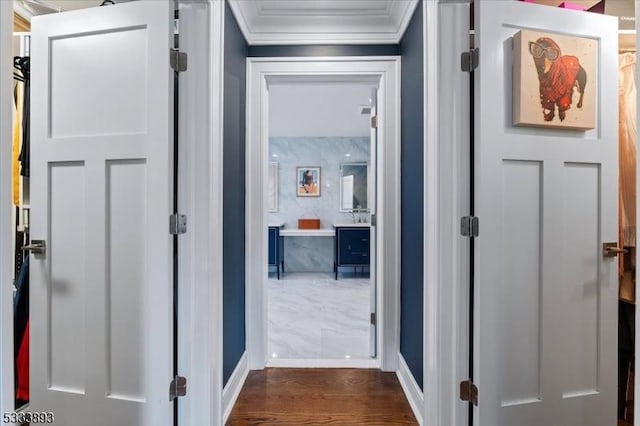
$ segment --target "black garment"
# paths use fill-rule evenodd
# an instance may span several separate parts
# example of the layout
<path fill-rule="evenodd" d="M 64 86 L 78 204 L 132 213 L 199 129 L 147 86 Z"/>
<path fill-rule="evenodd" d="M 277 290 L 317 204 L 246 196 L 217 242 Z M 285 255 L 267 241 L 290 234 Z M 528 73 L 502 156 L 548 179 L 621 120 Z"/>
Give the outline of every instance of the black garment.
<path fill-rule="evenodd" d="M 28 57 L 23 57 L 21 64 L 21 69 L 23 74 L 24 82 L 23 110 L 22 121 L 22 145 L 19 160 L 21 164 L 21 169 L 20 174 L 26 177 L 30 177 L 30 62 Z"/>
<path fill-rule="evenodd" d="M 18 230 L 20 212 L 19 207 L 15 207 L 15 222 L 14 226 L 15 232 L 15 240 L 14 263 L 15 268 L 13 278 L 17 280 L 22 266 L 24 255 L 22 248 L 24 245 L 24 237 L 25 233 Z"/>

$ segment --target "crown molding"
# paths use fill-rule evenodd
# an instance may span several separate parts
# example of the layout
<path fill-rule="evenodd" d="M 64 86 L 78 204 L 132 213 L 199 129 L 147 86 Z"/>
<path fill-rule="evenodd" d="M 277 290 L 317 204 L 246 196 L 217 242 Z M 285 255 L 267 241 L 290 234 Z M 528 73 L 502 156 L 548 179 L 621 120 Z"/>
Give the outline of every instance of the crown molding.
<path fill-rule="evenodd" d="M 311 9 L 289 1 L 285 2 L 270 1 L 268 8 L 262 0 L 245 1 L 241 0 L 227 0 L 245 38 L 250 45 L 315 44 L 398 44 L 402 37 L 416 8 L 418 0 L 390 0 L 374 3 L 370 9 L 354 8 L 335 8 Z M 276 7 L 280 5 L 287 7 Z"/>

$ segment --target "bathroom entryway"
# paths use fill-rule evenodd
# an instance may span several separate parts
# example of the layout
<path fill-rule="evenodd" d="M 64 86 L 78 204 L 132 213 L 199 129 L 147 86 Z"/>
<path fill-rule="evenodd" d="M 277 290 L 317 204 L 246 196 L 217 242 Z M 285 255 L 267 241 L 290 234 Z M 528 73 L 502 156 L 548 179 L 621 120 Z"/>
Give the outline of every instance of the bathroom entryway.
<path fill-rule="evenodd" d="M 248 369 L 268 367 L 348 367 L 394 369 L 398 352 L 398 251 L 399 83 L 399 60 L 395 56 L 378 60 L 364 57 L 326 60 L 314 58 L 249 58 L 247 79 L 247 177 L 246 256 Z M 271 306 L 272 299 L 281 299 Z"/>
<path fill-rule="evenodd" d="M 268 168 L 269 172 L 267 205 L 269 248 L 269 272 L 267 305 L 268 365 L 285 366 L 297 365 L 298 360 L 369 360 L 375 357 L 375 267 L 371 263 L 371 253 L 375 251 L 375 228 L 371 227 L 370 218 L 375 211 L 376 147 L 375 105 L 377 94 L 376 82 L 369 78 L 310 78 L 292 77 L 270 81 L 268 88 Z"/>

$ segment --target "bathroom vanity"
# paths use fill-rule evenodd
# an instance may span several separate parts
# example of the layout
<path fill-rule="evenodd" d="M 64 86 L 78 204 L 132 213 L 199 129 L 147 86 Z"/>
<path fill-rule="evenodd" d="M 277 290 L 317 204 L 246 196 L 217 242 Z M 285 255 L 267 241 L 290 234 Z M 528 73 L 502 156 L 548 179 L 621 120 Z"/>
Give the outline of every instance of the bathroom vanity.
<path fill-rule="evenodd" d="M 357 268 L 358 266 L 364 268 L 370 266 L 370 223 L 353 223 L 351 224 L 334 224 L 335 234 L 334 257 L 334 267 L 335 279 L 337 279 L 339 268 L 347 266 Z"/>

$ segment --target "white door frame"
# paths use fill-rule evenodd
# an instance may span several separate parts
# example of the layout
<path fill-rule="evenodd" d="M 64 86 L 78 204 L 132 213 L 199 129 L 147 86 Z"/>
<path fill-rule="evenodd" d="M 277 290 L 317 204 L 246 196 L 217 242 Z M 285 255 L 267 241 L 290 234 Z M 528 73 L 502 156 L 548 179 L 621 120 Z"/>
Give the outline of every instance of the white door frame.
<path fill-rule="evenodd" d="M 198 25 L 198 36 L 206 40 L 206 46 L 200 45 L 194 48 L 207 50 L 207 56 L 194 77 L 201 91 L 205 87 L 205 98 L 194 101 L 204 106 L 209 121 L 188 133 L 181 133 L 185 151 L 180 151 L 185 160 L 180 169 L 180 182 L 204 179 L 203 184 L 184 188 L 182 208 L 190 220 L 190 230 L 181 241 L 181 250 L 191 250 L 193 262 L 181 262 L 181 307 L 179 312 L 180 336 L 180 372 L 188 378 L 188 395 L 180 402 L 180 423 L 185 425 L 199 423 L 222 426 L 222 183 L 223 41 L 224 3 L 217 0 L 181 0 L 181 3 L 208 4 L 207 11 L 201 11 L 200 20 L 205 12 L 207 21 Z M 0 409 L 4 412 L 14 411 L 13 346 L 13 327 L 12 256 L 11 236 L 13 231 L 11 220 L 12 58 L 13 2 L 0 0 L 0 284 L 0 311 Z M 186 73 L 182 77 L 188 79 L 190 74 Z M 193 70 L 193 58 L 189 66 Z"/>
<path fill-rule="evenodd" d="M 347 77 L 362 76 L 379 79 L 380 89 L 379 105 L 378 164 L 378 226 L 374 228 L 378 234 L 378 243 L 376 249 L 378 285 L 378 319 L 379 365 L 382 370 L 395 371 L 398 365 L 400 314 L 400 267 L 400 57 L 327 57 L 247 58 L 246 198 L 246 277 L 247 289 L 246 304 L 247 350 L 250 369 L 263 369 L 267 362 L 267 299 L 265 290 L 267 283 L 267 216 L 266 209 L 268 149 L 268 79 L 280 76 L 343 76 Z"/>
<path fill-rule="evenodd" d="M 424 118 L 425 155 L 424 256 L 424 395 L 423 420 L 425 425 L 460 426 L 467 424 L 467 406 L 459 398 L 459 382 L 465 379 L 468 373 L 468 241 L 460 237 L 459 218 L 468 214 L 469 174 L 469 74 L 460 70 L 460 53 L 468 49 L 469 5 L 467 0 L 424 1 L 424 83 L 425 91 Z"/>
<path fill-rule="evenodd" d="M 204 424 L 223 425 L 222 400 L 222 169 L 223 62 L 224 3 L 217 0 L 178 0 L 180 7 L 180 50 L 188 54 L 188 70 L 180 74 L 179 165 L 179 210 L 188 217 L 187 233 L 179 237 L 179 281 L 180 285 L 178 338 L 179 352 L 179 373 L 187 378 L 187 395 L 179 400 L 179 425 Z"/>
<path fill-rule="evenodd" d="M 12 257 L 12 246 L 11 237 L 13 230 L 11 217 L 12 205 L 11 165 L 12 149 L 12 60 L 13 2 L 5 1 L 0 3 L 0 65 L 0 120 L 0 291 L 0 342 L 0 355 L 1 377 L 0 385 L 2 412 L 9 412 L 14 411 L 14 370 L 13 347 L 13 324 Z"/>

